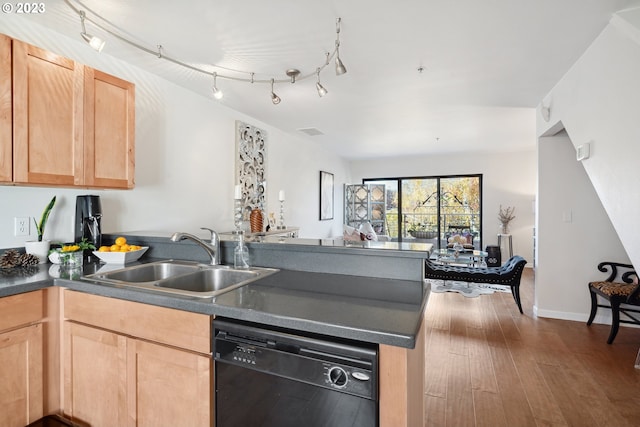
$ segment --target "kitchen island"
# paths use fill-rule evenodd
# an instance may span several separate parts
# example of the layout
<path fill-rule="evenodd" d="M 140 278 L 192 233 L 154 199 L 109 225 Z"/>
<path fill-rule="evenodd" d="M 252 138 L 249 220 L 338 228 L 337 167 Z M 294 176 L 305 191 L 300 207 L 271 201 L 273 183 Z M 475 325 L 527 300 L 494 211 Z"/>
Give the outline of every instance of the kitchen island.
<path fill-rule="evenodd" d="M 381 426 L 409 426 L 422 417 L 424 342 L 422 338 L 422 320 L 429 293 L 429 286 L 424 281 L 282 269 L 278 273 L 219 296 L 213 300 L 189 299 L 76 280 L 48 277 L 49 266 L 39 266 L 34 279 L 28 277 L 0 280 L 0 295 L 16 294 L 39 287 L 47 288 L 53 285 L 55 289 L 67 288 L 66 292 L 49 292 L 61 301 L 91 301 L 92 308 L 84 308 L 81 315 L 92 316 L 91 311 L 102 314 L 96 317 L 107 318 L 110 310 L 103 312 L 99 305 L 118 307 L 117 300 L 129 304 L 119 314 L 134 317 L 141 307 L 152 306 L 205 316 L 210 319 L 217 317 L 236 319 L 309 333 L 377 344 L 379 349 L 379 418 Z M 62 401 L 69 396 L 56 396 L 55 390 L 45 401 L 45 414 L 66 407 L 61 404 L 56 408 L 56 401 Z M 156 255 L 161 254 L 161 240 L 154 243 L 144 242 L 156 249 Z M 85 265 L 86 273 L 105 267 L 98 265 Z M 69 293 L 86 295 L 90 298 L 67 298 Z M 386 257 L 399 259 L 388 252 L 383 255 L 375 254 L 374 258 Z M 207 330 L 202 332 L 203 336 L 211 337 L 211 321 Z M 100 330 L 117 328 L 99 324 Z M 171 248 L 184 249 L 184 245 L 172 244 Z M 291 250 L 279 243 L 279 250 Z M 364 258 L 370 258 L 373 252 L 366 252 Z M 138 348 L 144 348 L 140 342 L 134 340 Z M 411 253 L 408 259 L 420 259 Z M 137 335 L 125 331 L 125 336 Z M 308 252 L 304 257 L 315 257 Z M 259 250 L 252 244 L 254 253 Z M 366 247 L 354 250 L 367 251 Z M 321 251 L 314 256 L 323 256 Z M 171 257 L 179 258 L 174 252 Z M 65 307 L 71 313 L 73 308 Z M 154 260 L 148 258 L 142 262 Z"/>

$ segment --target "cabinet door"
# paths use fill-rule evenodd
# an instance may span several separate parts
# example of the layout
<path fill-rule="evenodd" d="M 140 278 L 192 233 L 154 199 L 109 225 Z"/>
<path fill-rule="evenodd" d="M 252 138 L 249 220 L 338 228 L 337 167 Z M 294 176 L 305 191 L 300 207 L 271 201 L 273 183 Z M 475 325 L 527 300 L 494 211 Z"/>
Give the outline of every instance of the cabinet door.
<path fill-rule="evenodd" d="M 66 321 L 64 327 L 64 413 L 75 421 L 83 422 L 95 427 L 127 426 L 126 389 L 127 338 L 121 335 Z"/>
<path fill-rule="evenodd" d="M 42 330 L 42 324 L 36 324 L 0 334 L 0 425 L 6 427 L 22 427 L 42 417 L 43 413 Z"/>
<path fill-rule="evenodd" d="M 85 185 L 114 188 L 133 188 L 135 171 L 135 88 L 133 84 L 102 72 L 86 67 L 85 72 L 85 94 L 84 108 Z"/>
<path fill-rule="evenodd" d="M 13 107 L 14 181 L 18 183 L 61 185 L 82 185 L 83 168 L 82 135 L 83 71 L 83 66 L 71 60 L 13 39 Z"/>
<path fill-rule="evenodd" d="M 212 358 L 208 356 L 137 340 L 129 340 L 128 391 L 130 418 L 135 417 L 137 426 L 141 427 L 212 426 Z"/>
<path fill-rule="evenodd" d="M 11 39 L 4 35 L 0 34 L 0 182 L 12 182 L 12 88 L 11 81 L 12 70 L 11 49 Z"/>

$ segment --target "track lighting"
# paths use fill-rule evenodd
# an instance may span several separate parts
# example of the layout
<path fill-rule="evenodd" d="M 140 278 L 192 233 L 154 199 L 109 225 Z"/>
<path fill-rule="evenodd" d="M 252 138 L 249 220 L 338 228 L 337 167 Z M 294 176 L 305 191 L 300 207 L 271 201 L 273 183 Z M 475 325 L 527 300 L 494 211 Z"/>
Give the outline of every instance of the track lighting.
<path fill-rule="evenodd" d="M 288 69 L 285 74 L 291 78 L 291 82 L 292 84 L 295 83 L 297 77 L 299 76 L 300 72 L 298 69 Z"/>
<path fill-rule="evenodd" d="M 217 84 L 216 82 L 217 78 L 217 74 L 215 71 L 213 74 L 214 80 L 213 89 L 212 87 L 213 97 L 218 100 L 222 99 L 224 95 L 222 91 L 217 88 Z"/>
<path fill-rule="evenodd" d="M 320 82 L 320 68 L 317 68 L 317 72 L 316 70 L 317 75 L 317 79 L 316 88 L 319 96 L 322 97 L 329 92 L 324 88 Z"/>
<path fill-rule="evenodd" d="M 214 78 L 212 90 L 214 98 L 218 100 L 223 98 L 223 93 L 217 86 L 217 78 L 249 83 L 271 84 L 271 99 L 274 104 L 279 104 L 282 100 L 273 91 L 274 83 L 295 82 L 317 76 L 316 89 L 320 98 L 329 92 L 320 84 L 320 72 L 331 64 L 331 60 L 335 59 L 335 67 L 336 75 L 345 74 L 347 71 L 339 55 L 341 18 L 336 18 L 336 26 L 335 49 L 331 51 L 326 51 L 324 61 L 315 70 L 306 73 L 295 68 L 290 68 L 285 71 L 286 78 L 275 78 L 268 75 L 225 67 L 213 64 L 203 69 L 164 54 L 161 45 L 156 45 L 156 48 L 150 48 L 133 40 L 129 32 L 116 26 L 111 22 L 90 9 L 85 7 L 80 0 L 62 0 L 80 17 L 82 29 L 81 36 L 92 48 L 99 52 L 104 48 L 105 41 L 86 32 L 85 19 L 105 33 L 136 49 L 176 65 Z M 222 70 L 224 74 L 210 70 L 217 69 Z M 86 16 L 85 10 L 89 11 L 90 17 Z"/>
<path fill-rule="evenodd" d="M 276 105 L 280 103 L 281 102 L 281 98 L 277 95 L 274 92 L 274 88 L 273 90 L 275 80 L 273 79 L 271 79 L 271 99 L 273 104 Z"/>
<path fill-rule="evenodd" d="M 105 41 L 96 36 L 91 35 L 86 32 L 85 24 L 85 20 L 86 16 L 84 11 L 80 11 L 79 14 L 80 16 L 82 29 L 81 36 L 95 51 L 101 52 L 105 45 Z"/>

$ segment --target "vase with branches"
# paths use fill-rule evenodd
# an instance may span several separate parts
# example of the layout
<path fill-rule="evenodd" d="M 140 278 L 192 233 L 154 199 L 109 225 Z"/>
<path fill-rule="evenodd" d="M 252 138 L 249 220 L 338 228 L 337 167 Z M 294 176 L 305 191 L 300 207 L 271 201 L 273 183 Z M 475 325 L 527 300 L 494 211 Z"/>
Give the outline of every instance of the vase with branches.
<path fill-rule="evenodd" d="M 509 234 L 509 225 L 512 220 L 516 218 L 514 214 L 515 210 L 515 207 L 509 207 L 503 208 L 501 204 L 500 207 L 498 217 L 502 227 L 502 234 Z"/>

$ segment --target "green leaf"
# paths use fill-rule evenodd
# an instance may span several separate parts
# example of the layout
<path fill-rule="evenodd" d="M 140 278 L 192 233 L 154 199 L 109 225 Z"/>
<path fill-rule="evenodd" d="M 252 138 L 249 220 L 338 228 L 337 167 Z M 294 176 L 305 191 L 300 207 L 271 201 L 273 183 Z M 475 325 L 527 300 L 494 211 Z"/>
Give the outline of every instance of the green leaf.
<path fill-rule="evenodd" d="M 87 238 L 84 238 L 79 242 L 77 244 L 80 248 L 80 250 L 96 250 L 96 247 L 92 243 L 87 241 Z"/>
<path fill-rule="evenodd" d="M 39 223 L 36 223 L 36 227 L 38 236 L 38 241 L 42 241 L 43 236 L 45 229 L 50 213 L 54 206 L 56 202 L 56 196 L 54 196 L 49 203 L 43 212 Z"/>

